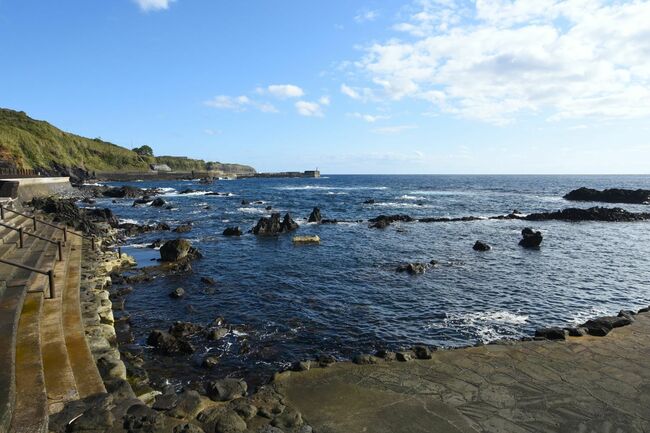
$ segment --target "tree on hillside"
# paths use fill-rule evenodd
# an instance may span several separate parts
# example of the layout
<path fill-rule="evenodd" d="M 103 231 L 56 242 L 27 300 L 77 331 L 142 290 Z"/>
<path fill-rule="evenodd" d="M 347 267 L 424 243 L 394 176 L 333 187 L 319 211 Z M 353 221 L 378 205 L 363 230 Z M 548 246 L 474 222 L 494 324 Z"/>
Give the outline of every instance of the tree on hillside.
<path fill-rule="evenodd" d="M 132 150 L 136 153 L 141 156 L 150 156 L 150 157 L 154 156 L 153 154 L 153 150 L 150 146 L 146 145 L 141 146 L 133 148 Z"/>

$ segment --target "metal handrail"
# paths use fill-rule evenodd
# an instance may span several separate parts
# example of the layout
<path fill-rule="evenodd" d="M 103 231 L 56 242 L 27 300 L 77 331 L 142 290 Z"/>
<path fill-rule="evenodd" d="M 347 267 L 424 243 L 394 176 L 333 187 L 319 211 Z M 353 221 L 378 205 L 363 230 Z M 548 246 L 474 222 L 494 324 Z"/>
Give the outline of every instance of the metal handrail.
<path fill-rule="evenodd" d="M 95 251 L 96 238 L 83 235 L 72 230 L 68 231 L 67 225 L 60 226 L 37 218 L 35 215 L 28 215 L 19 211 L 0 205 L 0 221 L 5 219 L 4 212 L 7 211 L 17 214 L 30 219 L 33 221 L 33 226 L 34 230 L 37 230 L 37 222 L 44 224 L 49 226 L 63 231 L 64 242 L 67 242 L 67 234 L 70 233 L 89 240 L 91 241 L 92 250 Z"/>
<path fill-rule="evenodd" d="M 24 244 L 24 239 L 23 241 L 24 234 L 28 235 L 47 242 L 54 244 L 58 246 L 59 261 L 63 260 L 62 246 L 62 242 L 59 240 L 55 241 L 41 236 L 37 234 L 25 231 L 23 227 L 14 227 L 10 225 L 0 222 L 0 226 L 2 226 L 19 232 L 19 248 L 23 248 Z"/>
<path fill-rule="evenodd" d="M 55 298 L 56 292 L 55 294 L 54 272 L 52 269 L 45 271 L 40 270 L 36 268 L 0 258 L 0 262 L 5 264 L 23 269 L 33 272 L 48 276 L 49 283 L 50 297 L 51 299 Z"/>

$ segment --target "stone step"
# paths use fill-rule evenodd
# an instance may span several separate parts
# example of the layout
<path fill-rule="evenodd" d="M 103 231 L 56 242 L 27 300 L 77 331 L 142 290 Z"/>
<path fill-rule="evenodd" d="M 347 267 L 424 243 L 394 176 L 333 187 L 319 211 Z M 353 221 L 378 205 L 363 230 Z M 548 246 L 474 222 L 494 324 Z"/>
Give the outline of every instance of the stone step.
<path fill-rule="evenodd" d="M 56 278 L 56 297 L 52 299 L 44 299 L 41 321 L 41 348 L 49 414 L 59 412 L 68 401 L 78 399 L 78 394 L 63 334 L 62 317 L 62 303 L 66 280 L 65 276 L 70 265 L 70 254 L 73 242 L 71 239 L 67 244 L 64 250 L 65 261 L 55 263 L 55 273 L 63 278 Z"/>
<path fill-rule="evenodd" d="M 94 394 L 107 392 L 104 385 L 86 340 L 80 305 L 80 286 L 82 243 L 82 239 L 77 236 L 69 237 L 71 244 L 70 262 L 67 273 L 65 287 L 63 293 L 63 330 L 68 354 L 74 376 L 79 398 L 84 398 Z M 83 239 L 84 243 L 89 242 Z"/>
<path fill-rule="evenodd" d="M 18 248 L 19 244 L 19 233 L 16 231 L 6 227 L 0 225 L 0 258 L 6 257 L 13 249 Z M 13 227 L 18 228 L 23 225 L 27 220 L 27 218 L 21 216 L 17 216 L 9 221 L 4 221 L 2 222 L 8 224 Z"/>
<path fill-rule="evenodd" d="M 15 346 L 19 320 L 25 295 L 25 286 L 6 287 L 7 280 L 11 278 L 16 268 L 5 265 L 0 265 L 0 313 L 0 361 L 0 432 L 8 431 L 15 401 Z M 26 243 L 24 249 L 14 249 L 6 258 L 18 262 L 23 262 L 26 258 L 34 256 L 39 258 L 40 252 L 33 254 L 38 245 L 33 241 Z M 32 265 L 38 262 L 32 260 Z"/>
<path fill-rule="evenodd" d="M 22 288 L 25 293 L 25 298 L 19 319 L 15 342 L 15 401 L 10 433 L 47 433 L 48 412 L 41 349 L 41 337 L 40 332 L 43 303 L 43 295 L 48 292 L 48 280 L 40 274 L 33 273 L 26 278 Z M 25 257 L 23 262 L 34 263 L 34 267 L 41 269 L 50 268 L 55 265 L 57 251 L 56 246 L 38 239 L 29 253 L 29 257 Z M 41 230 L 44 236 L 52 236 L 54 228 Z M 8 288 L 21 286 L 15 282 L 23 279 L 9 281 Z M 64 275 L 58 275 L 58 279 Z"/>

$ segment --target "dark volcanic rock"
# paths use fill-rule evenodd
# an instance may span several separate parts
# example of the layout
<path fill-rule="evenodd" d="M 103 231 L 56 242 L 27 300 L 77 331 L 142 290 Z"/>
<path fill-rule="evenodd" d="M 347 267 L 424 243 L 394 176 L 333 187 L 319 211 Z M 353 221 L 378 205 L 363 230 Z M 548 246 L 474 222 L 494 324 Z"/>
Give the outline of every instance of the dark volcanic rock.
<path fill-rule="evenodd" d="M 176 321 L 172 324 L 169 329 L 169 333 L 173 336 L 177 338 L 182 338 L 196 334 L 202 332 L 204 328 L 200 325 L 187 322 Z"/>
<path fill-rule="evenodd" d="M 177 288 L 170 292 L 169 296 L 176 299 L 181 298 L 185 295 L 185 292 L 183 288 Z"/>
<path fill-rule="evenodd" d="M 650 201 L 650 190 L 639 189 L 635 190 L 614 188 L 601 191 L 584 187 L 572 191 L 565 195 L 563 199 L 574 201 L 591 201 L 613 203 L 644 204 L 648 204 Z"/>
<path fill-rule="evenodd" d="M 224 230 L 223 233 L 224 236 L 241 236 L 243 233 L 239 226 L 235 226 L 237 227 L 229 227 Z"/>
<path fill-rule="evenodd" d="M 550 328 L 543 328 L 535 330 L 535 337 L 537 338 L 551 340 L 565 340 L 567 332 L 564 328 L 552 327 Z"/>
<path fill-rule="evenodd" d="M 176 239 L 165 242 L 160 249 L 161 259 L 162 261 L 171 262 L 177 261 L 182 259 L 186 257 L 191 247 L 191 243 L 185 239 Z"/>
<path fill-rule="evenodd" d="M 312 211 L 310 215 L 309 214 L 308 222 L 313 222 L 320 223 L 322 219 L 321 213 L 319 208 L 315 207 Z"/>
<path fill-rule="evenodd" d="M 519 243 L 519 245 L 525 248 L 535 248 L 539 247 L 543 239 L 542 233 L 538 231 L 536 232 L 529 228 L 524 228 L 522 231 L 522 238 Z"/>
<path fill-rule="evenodd" d="M 151 204 L 152 207 L 162 207 L 166 205 L 166 204 L 165 200 L 159 197 L 155 199 L 154 199 Z"/>
<path fill-rule="evenodd" d="M 60 222 L 74 227 L 87 233 L 94 234 L 101 234 L 101 230 L 94 224 L 97 222 L 103 222 L 107 223 L 113 227 L 117 227 L 118 221 L 110 209 L 80 209 L 75 203 L 75 199 L 58 199 L 53 197 L 37 198 L 31 200 L 31 206 L 52 215 L 55 222 Z"/>
<path fill-rule="evenodd" d="M 124 185 L 126 186 L 111 188 L 103 192 L 104 197 L 117 198 L 136 198 L 141 197 L 145 195 L 145 193 L 142 189 L 129 186 Z"/>
<path fill-rule="evenodd" d="M 373 199 L 368 199 L 363 202 L 363 204 L 374 204 L 377 202 Z"/>
<path fill-rule="evenodd" d="M 396 215 L 381 215 L 375 218 L 369 220 L 370 224 L 369 228 L 385 228 L 392 223 L 397 221 L 402 222 L 411 222 L 415 220 L 407 215 L 398 214 Z"/>
<path fill-rule="evenodd" d="M 478 251 L 487 251 L 491 249 L 491 246 L 481 241 L 476 241 L 476 242 L 473 247 L 473 250 Z"/>
<path fill-rule="evenodd" d="M 632 323 L 633 319 L 626 317 L 605 316 L 589 320 L 580 326 L 587 329 L 588 334 L 595 336 L 606 336 L 612 329 L 628 325 Z"/>
<path fill-rule="evenodd" d="M 421 274 L 425 273 L 429 268 L 433 267 L 437 263 L 434 261 L 427 263 L 416 263 L 418 262 L 412 263 L 404 264 L 397 267 L 396 271 L 401 273 L 402 272 L 406 272 L 412 275 Z"/>
<path fill-rule="evenodd" d="M 186 233 L 191 231 L 192 229 L 192 224 L 190 223 L 185 223 L 176 227 L 173 231 L 173 232 L 180 233 Z"/>
<path fill-rule="evenodd" d="M 352 362 L 359 365 L 364 365 L 377 364 L 377 359 L 375 356 L 367 354 L 359 354 L 354 356 Z"/>
<path fill-rule="evenodd" d="M 167 332 L 160 330 L 152 330 L 147 339 L 147 344 L 154 347 L 158 351 L 164 354 L 170 354 L 183 353 L 190 354 L 195 351 L 194 347 L 187 341 L 176 337 Z"/>
<path fill-rule="evenodd" d="M 260 218 L 256 226 L 252 230 L 255 235 L 272 236 L 282 233 L 286 233 L 295 230 L 299 227 L 298 224 L 293 221 L 289 213 L 286 214 L 281 222 L 279 213 L 275 213 L 268 217 Z"/>
<path fill-rule="evenodd" d="M 246 382 L 240 379 L 229 378 L 209 382 L 206 387 L 207 394 L 212 400 L 219 401 L 228 401 L 245 396 L 248 388 Z"/>
<path fill-rule="evenodd" d="M 570 221 L 574 222 L 579 221 L 594 221 L 617 222 L 628 222 L 645 220 L 650 219 L 650 213 L 633 213 L 620 208 L 613 208 L 593 207 L 588 209 L 569 208 L 553 212 L 538 213 L 529 215 L 523 218 L 526 220 L 533 221 L 557 220 Z"/>
<path fill-rule="evenodd" d="M 417 359 L 431 359 L 432 357 L 431 351 L 428 347 L 419 345 L 421 346 L 417 346 L 413 347 L 413 352 L 415 355 Z"/>

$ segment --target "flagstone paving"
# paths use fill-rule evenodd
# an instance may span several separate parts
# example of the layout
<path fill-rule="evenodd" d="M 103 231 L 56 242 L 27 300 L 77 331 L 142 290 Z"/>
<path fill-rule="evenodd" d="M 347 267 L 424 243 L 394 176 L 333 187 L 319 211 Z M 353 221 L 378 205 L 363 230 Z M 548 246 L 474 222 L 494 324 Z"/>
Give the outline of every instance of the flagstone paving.
<path fill-rule="evenodd" d="M 528 432 L 615 433 L 650 432 L 650 313 L 641 313 L 631 325 L 615 329 L 606 337 L 586 337 L 570 338 L 565 341 L 531 341 L 434 352 L 431 360 L 417 360 L 409 362 L 386 362 L 382 360 L 372 366 L 338 362 L 327 368 L 313 368 L 308 371 L 280 374 L 274 386 L 285 396 L 286 403 L 296 408 L 317 433 L 431 433 L 500 432 L 509 433 Z"/>

